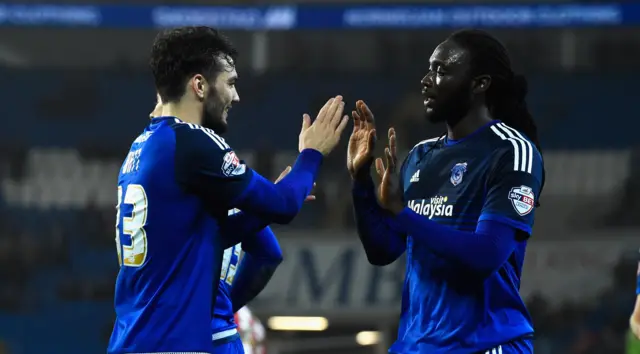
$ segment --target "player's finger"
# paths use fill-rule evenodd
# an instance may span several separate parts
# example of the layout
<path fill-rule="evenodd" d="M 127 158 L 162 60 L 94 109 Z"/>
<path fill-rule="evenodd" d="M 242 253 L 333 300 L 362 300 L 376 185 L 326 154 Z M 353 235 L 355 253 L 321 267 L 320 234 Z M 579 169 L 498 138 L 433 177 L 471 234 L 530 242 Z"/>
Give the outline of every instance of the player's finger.
<path fill-rule="evenodd" d="M 376 131 L 377 130 L 374 129 L 370 130 L 368 136 L 368 140 L 367 153 L 372 153 L 375 147 L 376 137 Z"/>
<path fill-rule="evenodd" d="M 334 101 L 334 98 L 330 98 L 321 109 L 318 114 L 314 123 L 318 121 L 322 122 L 323 121 L 327 111 L 331 105 Z"/>
<path fill-rule="evenodd" d="M 360 129 L 365 129 L 366 127 L 366 121 L 365 123 L 364 119 L 361 114 L 355 111 L 354 111 L 358 116 L 358 124 Z"/>
<path fill-rule="evenodd" d="M 357 132 L 360 128 L 360 120 L 359 116 L 355 110 L 351 112 L 353 114 L 351 114 L 353 121 L 353 132 Z"/>
<path fill-rule="evenodd" d="M 383 161 L 381 158 L 377 158 L 375 161 L 375 165 L 376 171 L 378 175 L 381 179 L 384 177 L 385 170 Z"/>
<path fill-rule="evenodd" d="M 335 117 L 336 113 L 341 109 L 342 106 L 342 110 L 343 112 L 344 107 L 344 103 L 342 100 L 342 96 L 339 95 L 335 97 L 333 102 L 325 114 L 327 123 L 329 123 L 331 127 L 335 127 L 336 126 L 332 124 L 335 122 Z M 343 116 L 341 111 L 339 117 Z"/>
<path fill-rule="evenodd" d="M 335 131 L 335 134 L 339 137 L 345 129 L 349 121 L 349 117 L 345 115 L 340 122 L 338 126 Z"/>
<path fill-rule="evenodd" d="M 364 101 L 361 101 L 361 110 L 363 114 L 363 117 L 365 121 L 368 125 L 373 125 L 374 123 L 374 117 L 372 112 Z"/>
<path fill-rule="evenodd" d="M 331 127 L 337 128 L 342 122 L 341 117 L 343 117 L 344 110 L 345 104 L 344 102 L 340 102 L 331 120 Z"/>
<path fill-rule="evenodd" d="M 387 164 L 387 170 L 392 173 L 396 173 L 396 166 L 398 165 L 398 161 L 391 151 L 391 150 L 392 149 L 387 147 L 386 151 L 388 161 Z"/>
<path fill-rule="evenodd" d="M 276 179 L 275 183 L 277 183 L 283 179 L 291 170 L 292 169 L 291 166 L 287 166 L 284 171 L 283 170 L 277 179 Z"/>
<path fill-rule="evenodd" d="M 315 201 L 316 200 L 316 196 L 314 195 L 310 195 L 305 198 L 305 202 L 311 201 Z"/>
<path fill-rule="evenodd" d="M 310 115 L 305 113 L 306 114 L 303 114 L 302 126 L 301 131 L 304 131 L 308 129 L 311 125 L 311 119 Z"/>
<path fill-rule="evenodd" d="M 364 114 L 363 107 L 364 102 L 362 100 L 358 100 L 356 103 L 356 109 L 363 122 L 366 118 Z"/>
<path fill-rule="evenodd" d="M 392 168 L 391 167 L 392 162 L 391 161 L 391 156 L 389 147 L 387 146 L 384 151 L 384 155 L 387 168 L 388 169 Z"/>
<path fill-rule="evenodd" d="M 389 147 L 391 151 L 392 157 L 393 155 L 394 161 L 397 157 L 397 151 L 396 134 L 395 130 L 393 127 L 389 129 L 388 134 Z"/>

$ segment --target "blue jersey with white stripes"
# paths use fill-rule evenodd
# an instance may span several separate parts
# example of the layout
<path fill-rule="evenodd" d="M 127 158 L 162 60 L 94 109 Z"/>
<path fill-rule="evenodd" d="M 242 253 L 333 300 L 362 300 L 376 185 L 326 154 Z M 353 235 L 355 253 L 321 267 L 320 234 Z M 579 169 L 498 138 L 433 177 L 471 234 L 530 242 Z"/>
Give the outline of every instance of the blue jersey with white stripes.
<path fill-rule="evenodd" d="M 151 353 L 210 353 L 213 349 L 211 339 L 212 300 L 217 289 L 213 284 L 220 274 L 224 250 L 230 240 L 223 240 L 220 234 L 221 222 L 227 218 L 227 211 L 234 207 L 233 200 L 244 193 L 252 182 L 253 172 L 239 160 L 223 139 L 210 130 L 197 125 L 185 123 L 174 117 L 160 117 L 153 119 L 141 135 L 134 141 L 119 174 L 116 242 L 121 267 L 116 281 L 115 298 L 116 320 L 108 348 L 108 354 Z"/>
<path fill-rule="evenodd" d="M 466 138 L 451 142 L 444 138 L 427 140 L 416 145 L 405 160 L 401 169 L 401 183 L 406 204 L 415 212 L 438 223 L 463 231 L 474 232 L 479 221 L 490 220 L 510 225 L 528 236 L 531 232 L 534 219 L 534 207 L 541 190 L 543 167 L 541 156 L 533 143 L 521 133 L 499 121 L 494 121 Z M 520 280 L 527 242 L 521 242 L 501 268 L 488 277 L 475 274 L 455 263 L 436 254 L 409 235 L 406 244 L 407 261 L 398 341 L 389 350 L 395 353 L 414 352 L 428 348 L 432 353 L 473 353 L 533 333 L 531 318 L 519 294 Z"/>
<path fill-rule="evenodd" d="M 215 301 L 211 324 L 212 334 L 223 332 L 237 327 L 234 319 L 234 315 L 232 303 L 230 295 L 232 285 L 236 272 L 238 266 L 240 262 L 242 251 L 241 244 L 238 244 L 225 250 L 224 252 L 220 277 L 218 284 L 218 292 Z"/>

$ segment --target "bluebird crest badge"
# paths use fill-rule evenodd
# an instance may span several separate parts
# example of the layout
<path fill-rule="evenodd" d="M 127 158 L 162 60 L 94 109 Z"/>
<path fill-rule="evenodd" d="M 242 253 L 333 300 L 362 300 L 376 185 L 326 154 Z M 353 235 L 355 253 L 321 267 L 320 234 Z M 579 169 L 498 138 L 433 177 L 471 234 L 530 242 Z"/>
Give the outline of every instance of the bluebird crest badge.
<path fill-rule="evenodd" d="M 467 170 L 467 164 L 468 163 L 464 162 L 463 163 L 459 163 L 455 164 L 451 170 L 450 182 L 451 182 L 453 186 L 456 186 L 462 182 L 464 174 Z"/>

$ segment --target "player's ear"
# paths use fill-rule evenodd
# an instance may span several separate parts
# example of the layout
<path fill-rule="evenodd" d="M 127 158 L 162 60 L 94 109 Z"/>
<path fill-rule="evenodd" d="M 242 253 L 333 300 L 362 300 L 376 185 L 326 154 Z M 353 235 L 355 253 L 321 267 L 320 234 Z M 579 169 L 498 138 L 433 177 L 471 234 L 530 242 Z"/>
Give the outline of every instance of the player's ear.
<path fill-rule="evenodd" d="M 207 82 L 203 75 L 199 74 L 195 74 L 190 81 L 190 85 L 196 97 L 201 100 L 204 100 L 206 93 Z"/>
<path fill-rule="evenodd" d="M 486 92 L 490 86 L 491 84 L 491 77 L 488 75 L 483 75 L 476 77 L 473 81 L 473 92 L 477 94 Z"/>

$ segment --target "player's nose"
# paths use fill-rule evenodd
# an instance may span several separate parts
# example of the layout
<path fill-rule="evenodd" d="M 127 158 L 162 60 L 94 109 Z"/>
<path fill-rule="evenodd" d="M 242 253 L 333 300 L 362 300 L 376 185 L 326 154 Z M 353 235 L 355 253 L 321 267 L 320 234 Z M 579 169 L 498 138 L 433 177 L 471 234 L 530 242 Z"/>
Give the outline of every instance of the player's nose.
<path fill-rule="evenodd" d="M 432 75 L 431 75 L 428 73 L 422 78 L 421 83 L 424 87 L 432 87 L 433 85 Z"/>

